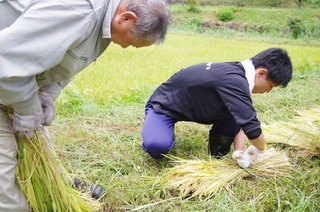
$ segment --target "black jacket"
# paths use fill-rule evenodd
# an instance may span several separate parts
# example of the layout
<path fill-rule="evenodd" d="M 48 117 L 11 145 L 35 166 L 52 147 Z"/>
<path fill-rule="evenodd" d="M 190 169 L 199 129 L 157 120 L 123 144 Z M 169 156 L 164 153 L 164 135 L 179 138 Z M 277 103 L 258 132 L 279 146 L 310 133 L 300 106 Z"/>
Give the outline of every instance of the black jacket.
<path fill-rule="evenodd" d="M 165 114 L 177 121 L 190 121 L 205 124 L 213 124 L 215 120 L 222 120 L 227 118 L 234 117 L 235 121 L 240 125 L 250 140 L 256 138 L 261 134 L 260 123 L 256 116 L 256 112 L 252 104 L 251 96 L 249 88 L 248 82 L 245 76 L 245 70 L 240 62 L 228 62 L 226 63 L 202 63 L 188 67 L 176 73 L 169 79 L 158 87 L 150 98 L 150 102 L 156 112 Z"/>

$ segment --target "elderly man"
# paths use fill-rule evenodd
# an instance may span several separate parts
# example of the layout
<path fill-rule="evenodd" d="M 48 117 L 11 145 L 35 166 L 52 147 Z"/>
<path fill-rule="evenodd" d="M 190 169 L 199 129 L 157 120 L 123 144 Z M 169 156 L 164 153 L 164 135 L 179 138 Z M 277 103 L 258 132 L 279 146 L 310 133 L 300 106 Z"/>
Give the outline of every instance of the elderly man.
<path fill-rule="evenodd" d="M 0 211 L 28 211 L 28 206 L 24 197 L 15 184 L 15 176 L 17 148 L 13 132 L 19 135 L 32 137 L 34 133 L 42 125 L 50 125 L 54 118 L 55 112 L 54 100 L 57 99 L 62 89 L 71 81 L 73 77 L 100 56 L 112 41 L 124 48 L 129 46 L 142 47 L 162 43 L 165 37 L 170 17 L 167 3 L 161 0 L 44 0 L 0 0 L 0 105 L 8 106 L 13 108 L 13 119 L 12 123 L 0 106 Z"/>

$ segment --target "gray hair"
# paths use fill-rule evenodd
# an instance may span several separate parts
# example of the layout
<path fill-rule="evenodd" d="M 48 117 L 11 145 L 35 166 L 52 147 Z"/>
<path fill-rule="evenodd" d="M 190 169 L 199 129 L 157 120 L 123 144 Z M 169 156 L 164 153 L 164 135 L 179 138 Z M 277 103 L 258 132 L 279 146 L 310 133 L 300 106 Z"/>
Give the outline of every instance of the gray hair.
<path fill-rule="evenodd" d="M 127 9 L 135 13 L 138 18 L 134 27 L 131 32 L 134 35 L 144 40 L 151 41 L 159 44 L 163 42 L 165 37 L 170 20 L 170 15 L 169 8 L 165 0 L 124 0 L 124 4 L 126 5 Z"/>

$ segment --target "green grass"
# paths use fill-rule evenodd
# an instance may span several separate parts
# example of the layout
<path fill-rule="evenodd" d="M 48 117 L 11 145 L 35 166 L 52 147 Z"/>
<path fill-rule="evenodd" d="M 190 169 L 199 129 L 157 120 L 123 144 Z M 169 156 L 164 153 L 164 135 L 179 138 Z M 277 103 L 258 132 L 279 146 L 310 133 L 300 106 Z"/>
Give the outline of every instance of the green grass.
<path fill-rule="evenodd" d="M 212 34 L 218 34 L 218 36 L 224 36 L 227 34 L 234 37 L 244 36 L 256 37 L 257 35 L 263 39 L 268 39 L 269 41 L 280 40 L 284 41 L 292 38 L 293 36 L 288 24 L 288 20 L 293 19 L 302 19 L 302 24 L 301 28 L 305 31 L 297 40 L 297 42 L 301 41 L 303 44 L 312 43 L 312 45 L 319 42 L 320 28 L 320 9 L 308 8 L 304 7 L 300 9 L 296 8 L 254 8 L 246 7 L 206 6 L 199 6 L 200 13 L 190 13 L 186 12 L 188 6 L 184 5 L 177 5 L 171 5 L 172 21 L 172 28 L 185 31 L 186 30 Z M 214 23 L 219 21 L 216 14 L 223 8 L 231 8 L 233 12 L 233 18 L 230 22 L 240 25 L 246 25 L 247 27 L 246 33 L 243 33 L 243 27 L 236 30 L 230 30 L 226 27 L 220 28 L 216 27 Z M 202 26 L 202 22 L 210 22 L 212 26 L 210 29 L 204 28 Z"/>
<path fill-rule="evenodd" d="M 183 21 L 191 16 L 198 17 L 203 20 L 207 20 L 218 21 L 216 14 L 217 10 L 221 8 L 231 8 L 234 12 L 234 17 L 233 21 L 239 22 L 243 22 L 251 24 L 265 25 L 265 24 L 269 25 L 273 27 L 285 27 L 287 19 L 291 18 L 296 17 L 303 19 L 305 23 L 309 26 L 318 24 L 320 12 L 320 8 L 315 9 L 313 8 L 308 8 L 304 7 L 300 9 L 298 8 L 278 8 L 264 7 L 258 8 L 246 7 L 224 6 L 199 6 L 200 13 L 190 13 L 186 12 L 188 7 L 185 5 L 173 4 L 175 5 L 170 5 L 170 9 L 173 20 Z"/>
<path fill-rule="evenodd" d="M 82 95 L 86 98 L 94 97 L 95 101 L 101 104 L 131 102 L 144 103 L 154 88 L 167 79 L 174 73 L 180 69 L 196 63 L 209 61 L 218 62 L 235 60 L 240 61 L 251 57 L 264 49 L 272 47 L 281 47 L 287 50 L 292 59 L 295 70 L 300 73 L 301 66 L 305 66 L 309 67 L 320 62 L 319 48 L 310 46 L 291 45 L 283 44 L 275 44 L 264 42 L 223 39 L 212 38 L 208 35 L 198 36 L 183 34 L 169 34 L 164 44 L 158 47 L 154 46 L 146 48 L 138 49 L 131 48 L 125 49 L 115 46 L 111 46 L 98 60 L 84 71 L 78 75 L 73 83 L 73 92 L 80 92 L 81 94 L 72 93 L 73 96 Z M 76 101 L 73 97 L 70 101 Z M 62 103 L 67 99 L 61 99 Z M 124 59 L 119 61 L 119 57 Z M 135 61 L 129 63 L 125 61 Z"/>
<path fill-rule="evenodd" d="M 157 162 L 141 149 L 141 137 L 140 132 L 144 117 L 144 104 L 155 88 L 179 69 L 198 62 L 243 60 L 269 47 L 278 46 L 287 49 L 294 65 L 294 78 L 285 89 L 278 88 L 268 94 L 252 96 L 260 118 L 264 123 L 273 120 L 289 120 L 293 118 L 294 110 L 302 110 L 319 105 L 320 101 L 320 48 L 293 44 L 276 44 L 267 42 L 221 39 L 206 35 L 193 35 L 170 32 L 165 43 L 161 46 L 156 46 L 140 49 L 129 48 L 125 50 L 113 45 L 93 64 L 77 76 L 73 82 L 66 88 L 57 102 L 58 115 L 50 130 L 60 156 L 68 169 L 76 176 L 84 177 L 105 187 L 108 193 L 102 200 L 106 211 L 125 211 L 137 209 L 137 211 L 318 211 L 320 206 L 320 191 L 319 158 L 300 158 L 294 149 L 281 146 L 288 153 L 295 168 L 292 172 L 294 179 L 281 178 L 276 176 L 269 178 L 249 178 L 235 184 L 232 188 L 233 193 L 222 191 L 209 200 L 185 199 L 178 194 L 164 189 L 159 182 L 160 177 L 170 165 L 168 158 Z M 207 137 L 209 126 L 192 123 L 178 123 L 176 129 L 176 146 L 169 154 L 184 158 L 196 157 L 202 159 L 207 159 Z"/>

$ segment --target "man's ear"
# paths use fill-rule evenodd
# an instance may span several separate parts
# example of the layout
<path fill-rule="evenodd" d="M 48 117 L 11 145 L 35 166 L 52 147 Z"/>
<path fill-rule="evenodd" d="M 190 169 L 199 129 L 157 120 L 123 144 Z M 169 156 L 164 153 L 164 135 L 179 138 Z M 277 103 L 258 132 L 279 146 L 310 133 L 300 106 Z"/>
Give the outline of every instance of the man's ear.
<path fill-rule="evenodd" d="M 269 71 L 265 68 L 258 68 L 257 70 L 257 74 L 258 78 L 263 77 L 267 77 L 267 72 Z"/>
<path fill-rule="evenodd" d="M 131 24 L 131 25 L 135 23 L 137 19 L 137 15 L 134 12 L 130 11 L 126 11 L 124 12 L 120 15 L 119 24 Z"/>

